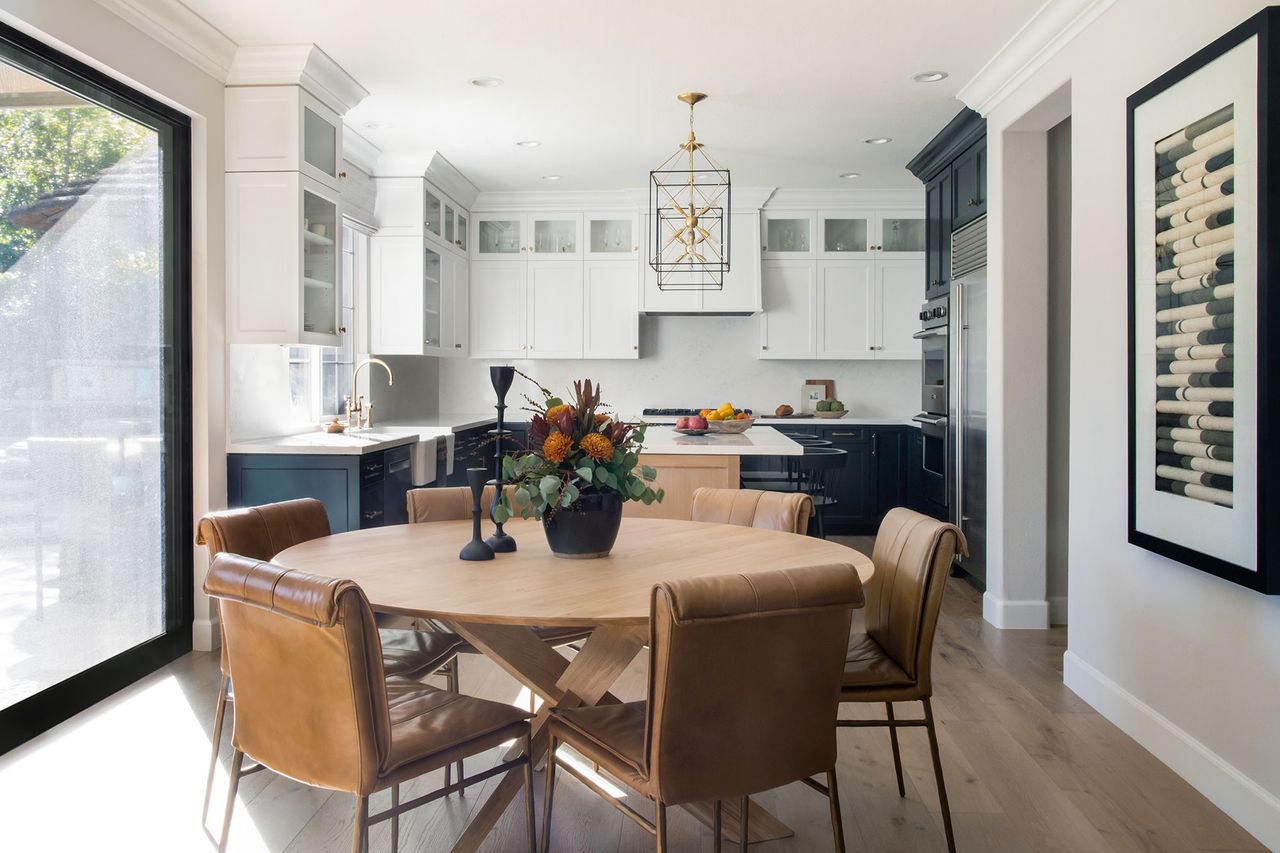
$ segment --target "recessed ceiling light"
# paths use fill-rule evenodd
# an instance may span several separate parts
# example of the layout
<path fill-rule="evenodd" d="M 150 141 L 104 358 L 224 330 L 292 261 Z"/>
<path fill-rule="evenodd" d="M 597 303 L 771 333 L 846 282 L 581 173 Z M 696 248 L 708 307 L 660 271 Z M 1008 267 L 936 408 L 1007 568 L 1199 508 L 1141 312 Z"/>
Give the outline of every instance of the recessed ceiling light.
<path fill-rule="evenodd" d="M 949 77 L 948 73 L 943 71 L 927 71 L 913 75 L 912 79 L 916 82 L 923 83 L 927 83 L 938 82 Z"/>
<path fill-rule="evenodd" d="M 379 128 L 383 126 L 384 122 L 376 120 L 371 120 L 363 123 L 363 127 L 366 129 L 375 129 Z"/>
<path fill-rule="evenodd" d="M 880 145 L 886 144 L 892 141 L 892 138 L 888 137 L 874 137 L 863 140 L 865 144 Z"/>
<path fill-rule="evenodd" d="M 542 143 L 538 140 L 522 140 L 515 143 L 518 146 L 526 148 L 534 148 L 539 147 Z"/>
<path fill-rule="evenodd" d="M 557 181 L 561 179 L 561 175 L 556 175 L 548 175 L 542 176 L 542 180 L 549 181 Z"/>
<path fill-rule="evenodd" d="M 847 172 L 839 175 L 840 178 L 845 179 L 853 179 L 860 178 L 862 174 L 855 172 Z"/>
<path fill-rule="evenodd" d="M 470 84 L 477 87 L 486 88 L 491 88 L 501 86 L 504 82 L 502 79 L 494 77 L 479 77 L 469 80 Z"/>

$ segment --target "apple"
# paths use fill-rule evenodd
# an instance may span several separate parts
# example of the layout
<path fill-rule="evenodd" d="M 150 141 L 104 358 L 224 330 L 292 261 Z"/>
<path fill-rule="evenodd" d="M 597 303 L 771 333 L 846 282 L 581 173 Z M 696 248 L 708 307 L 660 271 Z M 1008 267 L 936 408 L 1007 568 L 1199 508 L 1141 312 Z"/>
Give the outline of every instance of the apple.
<path fill-rule="evenodd" d="M 685 429 L 689 428 L 690 417 L 680 417 L 676 422 L 675 426 L 679 429 Z"/>
<path fill-rule="evenodd" d="M 703 430 L 708 429 L 708 422 L 706 418 L 699 415 L 688 418 L 687 428 Z"/>

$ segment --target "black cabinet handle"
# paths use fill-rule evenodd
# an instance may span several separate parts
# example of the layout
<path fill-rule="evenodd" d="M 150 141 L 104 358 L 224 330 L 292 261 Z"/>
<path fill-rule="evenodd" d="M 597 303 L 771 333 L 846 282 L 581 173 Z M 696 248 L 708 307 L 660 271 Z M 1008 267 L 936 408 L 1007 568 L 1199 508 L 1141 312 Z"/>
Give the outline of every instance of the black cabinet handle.
<path fill-rule="evenodd" d="M 978 200 L 975 198 L 968 198 L 968 206 L 972 207 L 976 207 L 978 204 Z"/>
<path fill-rule="evenodd" d="M 833 436 L 856 437 L 861 435 L 861 433 L 848 431 L 838 432 L 833 431 L 831 434 Z"/>
<path fill-rule="evenodd" d="M 369 520 L 373 520 L 382 516 L 382 510 L 372 510 L 370 511 L 366 511 L 362 514 L 364 519 Z"/>
<path fill-rule="evenodd" d="M 877 455 L 878 445 L 878 433 L 873 433 L 871 437 L 871 455 L 873 456 Z"/>

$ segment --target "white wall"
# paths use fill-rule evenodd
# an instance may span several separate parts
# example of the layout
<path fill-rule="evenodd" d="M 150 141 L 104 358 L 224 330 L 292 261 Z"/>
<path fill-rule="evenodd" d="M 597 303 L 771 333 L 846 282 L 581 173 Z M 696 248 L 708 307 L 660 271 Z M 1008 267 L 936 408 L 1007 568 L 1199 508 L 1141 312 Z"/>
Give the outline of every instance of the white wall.
<path fill-rule="evenodd" d="M 1004 256 L 1005 268 L 991 270 L 992 314 L 1005 318 L 991 348 L 993 383 L 1003 383 L 1001 408 L 995 408 L 988 483 L 1007 545 L 1025 525 L 1043 524 L 1044 508 L 1022 504 L 1009 486 L 1026 459 L 1013 436 L 1043 417 L 1043 411 L 1011 404 L 1044 374 L 1020 373 L 1017 360 L 1028 345 L 1013 316 L 1025 281 L 1009 275 L 1008 261 L 1028 261 L 1036 247 L 1023 254 L 1013 242 L 1028 203 L 1008 186 L 1019 166 L 1007 131 L 1050 95 L 1070 83 L 1072 127 L 1072 327 L 1078 331 L 1071 344 L 1070 619 L 1065 682 L 1208 796 L 1271 849 L 1280 849 L 1280 626 L 1280 599 L 1257 594 L 1127 544 L 1126 385 L 1126 97 L 1265 5 L 1257 0 L 1125 0 L 1115 3 L 989 112 L 992 256 Z M 1007 548 L 998 570 L 1006 587 L 1035 585 L 1029 578 L 1045 573 L 1043 563 L 1012 561 Z M 1194 20 L 1193 27 L 1161 23 Z"/>
<path fill-rule="evenodd" d="M 1051 624 L 1066 624 L 1068 608 L 1070 418 L 1071 266 L 1071 126 L 1069 118 L 1048 132 L 1048 177 L 1045 203 L 1048 217 L 1047 342 L 1047 465 L 1046 584 Z"/>
<path fill-rule="evenodd" d="M 590 378 L 603 384 L 605 399 L 624 417 L 638 416 L 644 407 L 696 407 L 728 401 L 737 406 L 771 413 L 784 402 L 799 410 L 801 387 L 807 379 L 834 379 L 837 394 L 854 416 L 910 417 L 920 410 L 920 361 L 791 361 L 758 359 L 760 317 L 678 316 L 643 316 L 640 323 L 640 360 L 598 361 L 509 361 L 553 391 L 569 389 L 574 379 Z M 449 413 L 488 411 L 495 403 L 488 372 L 489 360 L 443 359 L 440 368 L 440 412 Z M 515 391 L 528 384 L 517 378 Z"/>
<path fill-rule="evenodd" d="M 223 175 L 223 85 L 92 0 L 6 0 L 0 14 L 1 20 L 165 102 L 192 116 L 193 306 L 193 439 L 194 517 L 226 504 L 225 430 L 226 396 Z M 206 564 L 203 548 L 195 550 L 195 612 L 194 641 L 198 649 L 213 648 L 209 601 L 200 591 Z"/>

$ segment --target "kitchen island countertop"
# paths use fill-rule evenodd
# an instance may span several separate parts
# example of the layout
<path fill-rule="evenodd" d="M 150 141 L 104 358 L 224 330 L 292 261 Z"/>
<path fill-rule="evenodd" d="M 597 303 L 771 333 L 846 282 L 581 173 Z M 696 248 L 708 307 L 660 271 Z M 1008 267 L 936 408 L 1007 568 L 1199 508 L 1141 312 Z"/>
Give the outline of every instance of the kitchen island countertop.
<path fill-rule="evenodd" d="M 803 455 L 804 447 L 772 427 L 757 424 L 740 434 L 721 434 L 711 433 L 701 436 L 686 435 L 675 431 L 672 426 L 650 425 L 645 435 L 643 454 L 667 455 L 748 456 L 782 456 Z"/>

